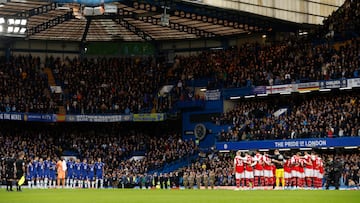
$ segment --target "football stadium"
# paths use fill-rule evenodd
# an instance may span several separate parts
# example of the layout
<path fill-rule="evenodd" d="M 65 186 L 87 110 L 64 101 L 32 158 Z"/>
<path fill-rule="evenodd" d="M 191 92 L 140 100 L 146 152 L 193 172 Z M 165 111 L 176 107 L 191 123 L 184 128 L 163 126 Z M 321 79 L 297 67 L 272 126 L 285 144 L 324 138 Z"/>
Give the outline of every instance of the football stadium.
<path fill-rule="evenodd" d="M 71 0 L 0 0 L 0 203 L 129 202 L 219 202 L 358 202 L 360 197 L 360 1 L 355 0 Z"/>

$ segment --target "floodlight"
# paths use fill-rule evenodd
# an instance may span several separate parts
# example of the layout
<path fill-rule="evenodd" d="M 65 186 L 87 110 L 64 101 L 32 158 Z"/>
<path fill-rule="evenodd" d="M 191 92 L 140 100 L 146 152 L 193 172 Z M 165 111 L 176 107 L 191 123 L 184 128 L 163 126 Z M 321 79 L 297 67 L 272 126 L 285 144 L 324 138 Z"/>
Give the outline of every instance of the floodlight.
<path fill-rule="evenodd" d="M 20 25 L 21 21 L 20 19 L 16 19 L 15 21 L 15 25 Z"/>
<path fill-rule="evenodd" d="M 13 25 L 15 23 L 15 19 L 8 19 L 8 25 Z"/>
<path fill-rule="evenodd" d="M 20 25 L 21 21 L 20 19 L 16 19 L 14 24 L 16 25 Z"/>
<path fill-rule="evenodd" d="M 12 33 L 14 29 L 14 27 L 8 27 L 7 31 L 8 33 Z"/>
<path fill-rule="evenodd" d="M 14 33 L 18 33 L 20 29 L 20 27 L 15 27 L 14 29 Z"/>
<path fill-rule="evenodd" d="M 20 34 L 24 34 L 26 31 L 26 27 L 25 29 L 24 27 L 20 29 Z"/>
<path fill-rule="evenodd" d="M 27 19 L 22 19 L 20 24 L 24 26 L 27 24 Z"/>

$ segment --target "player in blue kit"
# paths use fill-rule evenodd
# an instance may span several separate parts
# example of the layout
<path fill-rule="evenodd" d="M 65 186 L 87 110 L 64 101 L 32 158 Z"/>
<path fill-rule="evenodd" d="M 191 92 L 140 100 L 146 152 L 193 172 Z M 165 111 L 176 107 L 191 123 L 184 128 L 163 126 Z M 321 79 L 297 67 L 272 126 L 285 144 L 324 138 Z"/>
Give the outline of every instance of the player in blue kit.
<path fill-rule="evenodd" d="M 37 166 L 37 187 L 40 188 L 44 188 L 44 173 L 45 165 L 42 158 L 40 158 L 38 163 Z"/>
<path fill-rule="evenodd" d="M 54 188 L 56 188 L 56 162 L 57 161 L 53 160 L 50 162 L 50 166 L 49 181 L 50 179 L 49 183 L 49 187 Z"/>
<path fill-rule="evenodd" d="M 89 182 L 90 180 L 89 187 L 94 188 L 95 188 L 95 167 L 94 162 L 95 161 L 91 160 L 89 165 L 88 166 L 88 172 L 87 177 Z"/>
<path fill-rule="evenodd" d="M 44 183 L 43 187 L 46 189 L 48 186 L 49 181 L 50 177 L 50 170 L 51 162 L 50 157 L 46 157 L 48 158 L 44 161 Z"/>
<path fill-rule="evenodd" d="M 87 178 L 88 172 L 88 166 L 86 158 L 85 160 L 84 158 L 81 166 L 81 175 L 82 179 L 81 179 L 83 183 L 84 187 L 84 188 L 88 188 L 88 176 Z"/>
<path fill-rule="evenodd" d="M 98 185 L 100 181 L 100 188 L 103 188 L 103 183 L 104 183 L 103 179 L 104 173 L 104 164 L 101 160 L 101 158 L 98 158 L 97 162 L 93 165 L 95 165 L 96 179 L 95 187 L 98 188 Z"/>
<path fill-rule="evenodd" d="M 66 187 L 69 188 L 73 188 L 75 187 L 74 178 L 74 171 L 75 163 L 73 159 L 74 158 L 70 158 L 67 162 L 67 174 Z"/>
<path fill-rule="evenodd" d="M 35 168 L 33 164 L 33 160 L 31 157 L 27 166 L 27 174 L 28 188 L 31 189 L 34 187 L 34 184 L 35 174 L 36 176 L 35 172 Z"/>
<path fill-rule="evenodd" d="M 74 165 L 74 171 L 73 171 L 75 182 L 74 186 L 76 186 L 80 188 L 82 188 L 81 173 L 82 164 L 79 159 L 77 159 Z"/>
<path fill-rule="evenodd" d="M 39 183 L 40 185 L 38 177 L 38 168 L 39 158 L 36 156 L 33 161 L 34 173 L 34 188 L 36 185 L 36 188 L 39 188 Z"/>

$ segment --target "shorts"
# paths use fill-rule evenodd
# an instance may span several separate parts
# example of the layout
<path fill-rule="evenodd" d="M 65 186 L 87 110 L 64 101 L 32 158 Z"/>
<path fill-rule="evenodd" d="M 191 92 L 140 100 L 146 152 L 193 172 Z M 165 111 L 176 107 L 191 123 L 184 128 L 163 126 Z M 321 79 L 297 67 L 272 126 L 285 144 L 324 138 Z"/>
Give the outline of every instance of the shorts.
<path fill-rule="evenodd" d="M 264 177 L 270 178 L 268 177 L 273 177 L 273 173 L 272 170 L 264 170 Z"/>
<path fill-rule="evenodd" d="M 300 172 L 295 170 L 291 170 L 291 176 L 295 178 L 295 177 L 300 178 L 301 177 Z"/>
<path fill-rule="evenodd" d="M 60 179 L 65 179 L 65 172 L 58 172 L 57 178 Z"/>
<path fill-rule="evenodd" d="M 7 178 L 5 179 L 13 179 L 14 177 L 14 172 L 12 171 L 6 171 L 5 177 Z"/>
<path fill-rule="evenodd" d="M 314 170 L 312 169 L 304 168 L 305 176 L 306 177 L 314 177 Z"/>
<path fill-rule="evenodd" d="M 292 178 L 292 176 L 290 172 L 284 172 L 284 178 L 287 179 Z"/>
<path fill-rule="evenodd" d="M 284 169 L 282 168 L 278 169 L 276 169 L 276 177 L 279 178 L 283 178 L 284 176 Z"/>
<path fill-rule="evenodd" d="M 103 174 L 96 174 L 96 179 L 103 179 Z"/>
<path fill-rule="evenodd" d="M 264 176 L 264 171 L 263 170 L 259 170 L 255 169 L 254 172 L 254 176 Z"/>
<path fill-rule="evenodd" d="M 245 178 L 245 173 L 244 172 L 240 173 L 236 172 L 235 175 L 236 180 L 237 179 L 241 179 Z"/>
<path fill-rule="evenodd" d="M 21 177 L 25 174 L 21 171 L 17 171 L 16 175 L 16 179 L 21 179 Z"/>
<path fill-rule="evenodd" d="M 253 179 L 254 177 L 253 171 L 245 171 L 245 178 L 248 179 Z"/>
<path fill-rule="evenodd" d="M 93 176 L 88 176 L 87 179 L 91 181 L 94 181 L 95 179 L 95 177 Z"/>

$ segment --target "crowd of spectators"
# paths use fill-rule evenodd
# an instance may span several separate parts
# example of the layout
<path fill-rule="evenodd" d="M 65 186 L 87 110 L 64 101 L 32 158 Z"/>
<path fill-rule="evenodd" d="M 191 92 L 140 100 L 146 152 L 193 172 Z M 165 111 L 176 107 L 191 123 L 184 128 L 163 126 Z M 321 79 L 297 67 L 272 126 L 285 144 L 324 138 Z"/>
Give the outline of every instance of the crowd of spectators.
<path fill-rule="evenodd" d="M 209 78 L 216 82 L 217 87 L 233 88 L 266 85 L 274 85 L 287 84 L 297 82 L 305 82 L 323 80 L 350 78 L 355 78 L 359 77 L 359 56 L 360 51 L 359 40 L 353 40 L 344 46 L 340 46 L 338 50 L 327 44 L 316 46 L 305 40 L 295 38 L 265 46 L 255 43 L 249 43 L 236 47 L 225 50 L 206 51 L 196 56 L 187 57 L 179 56 L 175 59 L 179 65 L 170 72 L 183 80 Z"/>
<path fill-rule="evenodd" d="M 341 35 L 342 37 L 343 38 L 350 34 L 349 32 L 354 32 L 358 35 L 360 34 L 359 29 L 360 31 L 360 2 L 356 0 L 346 0 L 342 6 L 331 14 L 329 17 L 324 20 L 324 22 L 323 31 L 327 31 L 330 33 L 327 33 L 327 37 L 334 37 L 334 35 Z M 324 34 L 324 32 L 321 33 Z"/>
<path fill-rule="evenodd" d="M 123 113 L 121 114 L 139 113 L 145 109 L 154 112 L 158 112 L 167 106 L 157 105 L 155 98 L 159 89 L 165 80 L 164 75 L 165 69 L 163 63 L 158 62 L 153 58 L 106 58 L 86 59 L 82 60 L 75 58 L 71 59 L 67 58 L 63 60 L 59 58 L 48 57 L 45 62 L 47 66 L 51 67 L 54 73 L 55 79 L 64 87 L 64 101 L 66 109 L 68 113 Z"/>
<path fill-rule="evenodd" d="M 54 159 L 63 155 L 76 156 L 82 159 L 95 160 L 100 157 L 105 164 L 105 170 L 106 174 L 118 173 L 131 174 L 143 174 L 151 170 L 154 170 L 181 158 L 195 154 L 197 151 L 197 147 L 193 141 L 183 141 L 178 133 L 169 131 L 157 134 L 135 129 L 129 130 L 125 128 L 120 128 L 115 125 L 110 125 L 105 128 L 87 126 L 87 130 L 69 127 L 66 129 L 60 126 L 52 128 L 45 127 L 42 131 L 35 127 L 13 129 L 12 126 L 1 126 L 0 133 L 0 145 L 3 146 L 0 150 L 0 158 L 8 157 L 24 150 L 26 159 L 33 157 L 38 157 L 45 158 L 49 157 Z M 131 157 L 139 156 L 144 158 L 135 159 Z M 58 128 L 62 128 L 61 132 Z"/>
<path fill-rule="evenodd" d="M 223 129 L 218 136 L 218 141 L 242 141 L 249 140 L 282 139 L 309 138 L 353 136 L 360 136 L 360 127 L 359 122 L 360 114 L 359 91 L 352 92 L 309 95 L 299 95 L 291 97 L 278 98 L 272 97 L 253 100 L 243 100 L 236 104 L 234 108 L 218 117 L 213 119 L 216 124 L 220 125 L 229 126 L 228 129 Z M 277 116 L 276 112 L 280 112 L 281 109 L 287 109 L 281 114 Z"/>
<path fill-rule="evenodd" d="M 43 113 L 54 112 L 57 107 L 56 103 L 53 101 L 48 84 L 47 76 L 43 71 L 43 67 L 40 61 L 40 58 L 33 57 L 30 55 L 24 56 L 11 57 L 8 61 L 4 57 L 0 58 L 0 112 L 30 112 Z"/>

